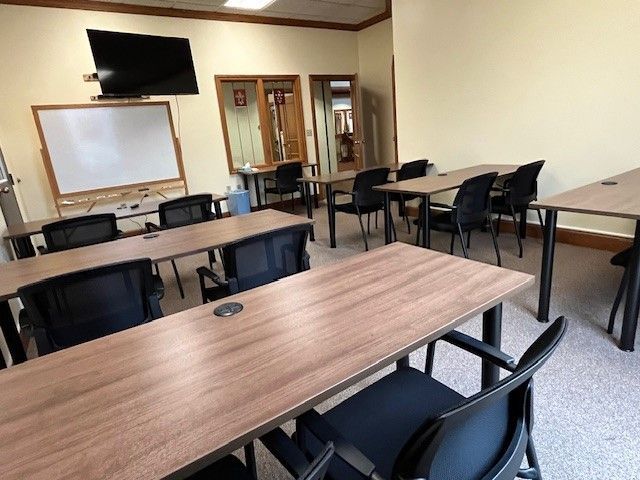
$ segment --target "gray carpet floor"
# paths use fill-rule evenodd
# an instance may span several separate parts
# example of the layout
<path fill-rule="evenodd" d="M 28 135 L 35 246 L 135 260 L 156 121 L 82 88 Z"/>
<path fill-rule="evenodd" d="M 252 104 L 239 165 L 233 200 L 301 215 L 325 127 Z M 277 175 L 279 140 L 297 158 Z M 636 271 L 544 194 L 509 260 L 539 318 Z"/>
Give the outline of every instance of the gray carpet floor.
<path fill-rule="evenodd" d="M 619 350 L 616 341 L 620 333 L 620 317 L 613 336 L 605 332 L 609 311 L 623 271 L 609 264 L 610 252 L 558 244 L 556 250 L 551 316 L 565 315 L 569 320 L 568 333 L 555 355 L 537 374 L 535 401 L 536 422 L 534 434 L 544 477 L 549 480 L 574 479 L 640 479 L 640 351 L 626 353 Z M 503 310 L 503 350 L 518 357 L 545 328 L 536 319 L 538 283 L 505 304 Z M 312 268 L 332 263 L 364 250 L 356 217 L 340 214 L 337 219 L 337 249 L 329 249 L 326 209 L 314 210 L 316 221 L 316 240 L 308 245 Z M 464 395 L 471 395 L 479 389 L 480 363 L 474 357 L 441 343 L 437 350 L 434 376 Z M 167 292 L 161 304 L 166 315 L 198 305 L 201 301 L 195 268 L 207 262 L 205 254 L 177 260 L 186 293 L 186 299 L 179 298 L 170 264 L 161 264 Z M 542 247 L 540 239 L 526 238 L 524 258 L 518 259 L 516 240 L 514 234 L 502 234 L 499 239 L 504 267 L 539 275 Z M 491 263 L 496 263 L 489 233 L 473 233 L 470 251 L 471 259 Z M 272 479 L 290 478 L 262 446 L 257 444 L 259 478 Z M 322 412 L 389 372 L 390 367 L 343 392 L 318 407 Z M 432 248 L 447 252 L 450 236 L 433 233 Z M 370 249 L 383 245 L 382 215 L 379 229 L 371 228 Z M 480 336 L 481 320 L 479 316 L 460 329 L 474 336 Z M 398 240 L 408 242 L 415 241 L 415 228 L 409 236 L 404 225 L 397 220 Z M 424 348 L 410 355 L 412 365 L 422 368 L 424 364 Z M 299 207 L 297 214 L 304 215 L 304 209 Z M 455 253 L 461 255 L 459 242 Z M 291 432 L 292 424 L 284 427 Z"/>

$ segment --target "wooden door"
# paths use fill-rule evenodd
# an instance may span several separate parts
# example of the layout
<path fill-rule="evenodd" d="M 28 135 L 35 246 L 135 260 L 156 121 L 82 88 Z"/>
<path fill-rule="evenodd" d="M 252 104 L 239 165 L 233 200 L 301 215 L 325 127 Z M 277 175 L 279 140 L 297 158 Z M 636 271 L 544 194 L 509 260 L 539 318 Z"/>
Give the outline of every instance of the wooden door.
<path fill-rule="evenodd" d="M 356 73 L 351 81 L 351 98 L 352 106 L 353 128 L 353 153 L 355 161 L 355 168 L 358 170 L 362 169 L 365 164 L 365 151 L 364 147 L 365 139 L 363 138 L 362 121 L 362 114 L 360 98 L 360 92 L 357 74 Z"/>

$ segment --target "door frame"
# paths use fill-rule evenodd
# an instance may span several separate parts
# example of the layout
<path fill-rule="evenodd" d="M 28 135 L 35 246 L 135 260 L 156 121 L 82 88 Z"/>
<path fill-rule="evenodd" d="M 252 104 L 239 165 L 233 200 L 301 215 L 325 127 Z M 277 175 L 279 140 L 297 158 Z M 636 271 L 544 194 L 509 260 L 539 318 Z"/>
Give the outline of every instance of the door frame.
<path fill-rule="evenodd" d="M 358 153 L 356 157 L 356 170 L 362 170 L 364 163 L 364 151 L 362 133 L 362 125 L 361 106 L 358 76 L 357 74 L 309 74 L 309 83 L 311 104 L 314 141 L 318 174 L 322 173 L 320 164 L 319 147 L 314 96 L 314 81 L 349 81 L 352 85 L 351 94 L 353 118 L 354 130 L 354 153 L 357 145 Z"/>
<path fill-rule="evenodd" d="M 270 166 L 274 165 L 270 133 L 267 129 L 262 127 L 270 124 L 268 106 L 263 94 L 265 82 L 291 81 L 293 85 L 294 99 L 297 119 L 297 127 L 299 139 L 299 161 L 306 165 L 308 161 L 306 142 L 302 93 L 300 75 L 214 75 L 216 90 L 228 166 L 229 174 L 235 174 L 239 168 L 234 166 L 232 156 L 224 104 L 224 96 L 222 86 L 223 82 L 256 82 L 256 88 L 261 137 L 265 160 L 265 164 L 256 166 L 257 168 Z M 275 162 L 275 165 L 293 162 L 291 161 Z"/>

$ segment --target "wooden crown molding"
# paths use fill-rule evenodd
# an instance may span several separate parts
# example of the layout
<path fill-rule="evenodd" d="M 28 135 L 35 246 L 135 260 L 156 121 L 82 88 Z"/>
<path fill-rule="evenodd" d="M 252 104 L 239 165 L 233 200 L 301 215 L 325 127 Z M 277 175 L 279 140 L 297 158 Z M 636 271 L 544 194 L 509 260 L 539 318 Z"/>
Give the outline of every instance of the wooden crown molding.
<path fill-rule="evenodd" d="M 391 0 L 387 0 L 385 11 L 371 18 L 356 24 L 337 22 L 330 22 L 254 15 L 169 8 L 106 2 L 94 0 L 0 0 L 0 4 L 57 8 L 107 12 L 181 18 L 186 18 L 219 21 L 261 24 L 352 31 L 359 31 L 391 17 Z"/>

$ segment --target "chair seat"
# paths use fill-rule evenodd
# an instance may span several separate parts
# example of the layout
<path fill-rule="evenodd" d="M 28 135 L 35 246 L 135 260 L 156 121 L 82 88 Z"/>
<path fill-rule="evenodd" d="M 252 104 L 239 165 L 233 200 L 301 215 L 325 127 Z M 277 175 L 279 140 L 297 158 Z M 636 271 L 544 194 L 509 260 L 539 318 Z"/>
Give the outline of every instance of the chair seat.
<path fill-rule="evenodd" d="M 300 191 L 299 187 L 295 186 L 290 186 L 292 187 L 269 187 L 265 188 L 265 193 L 274 194 L 289 194 L 296 193 L 300 192 Z"/>
<path fill-rule="evenodd" d="M 208 467 L 187 478 L 189 480 L 253 480 L 246 466 L 236 457 L 232 455 L 224 457 Z"/>
<path fill-rule="evenodd" d="M 357 215 L 358 211 L 354 202 L 349 202 L 351 203 L 335 204 L 335 210 L 344 213 Z M 364 214 L 373 213 L 379 211 L 383 209 L 383 205 L 381 202 L 380 204 L 364 205 L 359 207 L 360 214 Z"/>
<path fill-rule="evenodd" d="M 491 196 L 491 209 L 492 213 L 495 213 L 509 215 L 511 214 L 511 209 L 510 205 L 506 201 L 506 197 L 501 195 L 496 196 Z M 514 209 L 517 213 L 527 209 L 525 208 L 527 207 L 517 206 L 514 205 Z"/>
<path fill-rule="evenodd" d="M 611 258 L 610 263 L 615 266 L 626 267 L 630 260 L 632 250 L 632 246 L 630 248 L 618 253 Z"/>
<path fill-rule="evenodd" d="M 450 211 L 445 211 L 430 209 L 429 226 L 431 230 L 453 233 L 459 233 L 456 225 L 452 220 Z M 478 222 L 474 224 L 462 225 L 463 232 L 464 231 L 483 227 L 484 222 Z M 414 224 L 418 225 L 420 220 L 415 220 Z"/>
<path fill-rule="evenodd" d="M 392 373 L 354 395 L 327 412 L 323 416 L 342 436 L 367 456 L 376 466 L 376 471 L 384 478 L 390 478 L 395 460 L 401 449 L 411 436 L 426 420 L 435 418 L 440 413 L 464 401 L 464 397 L 431 377 L 413 368 L 403 368 Z M 362 479 L 361 477 L 343 462 L 335 458 L 329 470 L 331 478 L 338 480 Z M 321 448 L 320 442 L 314 442 L 317 446 Z"/>

